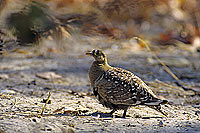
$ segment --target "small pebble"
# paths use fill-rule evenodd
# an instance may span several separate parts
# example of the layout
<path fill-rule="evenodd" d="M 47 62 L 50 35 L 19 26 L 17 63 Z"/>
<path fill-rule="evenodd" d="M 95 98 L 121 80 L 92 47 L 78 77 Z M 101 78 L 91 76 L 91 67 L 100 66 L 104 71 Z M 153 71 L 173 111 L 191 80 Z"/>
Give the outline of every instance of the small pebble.
<path fill-rule="evenodd" d="M 0 79 L 8 79 L 10 77 L 6 74 L 0 74 Z"/>
<path fill-rule="evenodd" d="M 5 90 L 0 90 L 1 93 L 8 94 L 13 94 L 17 93 L 13 90 L 3 89 Z"/>

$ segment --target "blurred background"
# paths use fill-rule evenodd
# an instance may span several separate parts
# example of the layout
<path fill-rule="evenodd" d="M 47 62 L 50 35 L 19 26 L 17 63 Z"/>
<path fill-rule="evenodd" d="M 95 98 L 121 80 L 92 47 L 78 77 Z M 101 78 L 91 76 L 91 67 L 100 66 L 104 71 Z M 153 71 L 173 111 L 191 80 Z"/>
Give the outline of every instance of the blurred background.
<path fill-rule="evenodd" d="M 42 0 L 38 1 L 30 0 L 0 0 L 0 48 L 1 56 L 0 73 L 1 85 L 6 88 L 11 88 L 18 91 L 22 88 L 21 93 L 25 93 L 31 95 L 35 93 L 35 88 L 45 87 L 53 85 L 48 81 L 48 77 L 44 80 L 44 72 L 54 72 L 63 78 L 56 82 L 56 86 L 61 89 L 71 89 L 74 91 L 82 91 L 91 92 L 87 73 L 93 59 L 84 55 L 86 51 L 94 49 L 101 49 L 105 51 L 108 56 L 109 61 L 111 65 L 122 67 L 132 71 L 144 80 L 152 87 L 156 93 L 178 104 L 199 104 L 200 76 L 200 0 Z M 148 51 L 143 44 L 138 44 L 133 37 L 139 37 L 146 41 L 154 54 L 157 54 L 160 59 L 164 62 L 179 79 L 188 85 L 192 86 L 192 88 L 185 88 L 179 85 L 175 79 L 168 73 L 164 71 L 159 61 L 153 57 L 152 53 Z M 38 86 L 33 86 L 28 88 L 26 83 L 31 84 L 36 82 Z M 34 95 L 41 95 L 39 93 Z M 40 74 L 42 73 L 42 79 Z"/>

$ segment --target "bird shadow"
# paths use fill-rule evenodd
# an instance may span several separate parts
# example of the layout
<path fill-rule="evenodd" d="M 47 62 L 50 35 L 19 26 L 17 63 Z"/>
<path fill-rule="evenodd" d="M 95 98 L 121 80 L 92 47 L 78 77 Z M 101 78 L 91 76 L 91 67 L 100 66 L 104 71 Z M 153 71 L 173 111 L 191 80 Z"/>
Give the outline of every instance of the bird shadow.
<path fill-rule="evenodd" d="M 109 113 L 95 112 L 92 113 L 83 115 L 78 115 L 81 116 L 90 116 L 102 118 L 124 118 L 118 115 L 114 115 L 114 116 Z"/>
<path fill-rule="evenodd" d="M 95 112 L 87 114 L 81 114 L 83 115 L 79 114 L 63 114 L 57 113 L 59 114 L 54 114 L 54 116 L 91 116 L 99 118 L 105 118 L 109 119 L 116 118 L 121 118 L 125 119 L 128 118 L 128 119 L 133 118 L 148 119 L 155 119 L 164 118 L 160 116 L 147 116 L 143 117 L 139 116 L 132 117 L 128 115 L 126 118 L 123 117 L 118 115 L 112 115 L 109 113 Z M 50 116 L 53 114 L 45 114 L 42 116 Z"/>
<path fill-rule="evenodd" d="M 92 113 L 85 115 L 77 115 L 80 116 L 90 116 L 102 118 L 124 118 L 125 119 L 124 117 L 117 115 L 112 115 L 109 113 L 95 112 L 93 113 Z M 155 116 L 152 116 L 148 117 L 136 117 L 134 118 L 148 119 L 155 119 L 162 118 L 164 117 Z M 126 118 L 130 118 L 130 116 L 127 116 Z"/>

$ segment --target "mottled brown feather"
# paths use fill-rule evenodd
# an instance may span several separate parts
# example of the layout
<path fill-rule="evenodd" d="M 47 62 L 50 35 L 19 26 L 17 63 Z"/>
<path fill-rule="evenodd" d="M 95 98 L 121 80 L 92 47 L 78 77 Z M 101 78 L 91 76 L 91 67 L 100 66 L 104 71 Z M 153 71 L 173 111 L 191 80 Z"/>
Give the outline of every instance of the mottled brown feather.
<path fill-rule="evenodd" d="M 159 105 L 162 101 L 163 100 L 159 100 L 142 80 L 138 77 L 132 73 L 128 71 L 121 68 L 117 68 L 111 67 L 110 69 L 102 74 L 101 77 L 96 80 L 94 86 L 98 91 L 99 94 L 105 101 L 110 102 L 114 104 L 120 104 L 132 106 L 142 104 L 147 104 L 151 102 L 157 102 L 153 105 Z"/>
<path fill-rule="evenodd" d="M 111 67 L 107 62 L 106 54 L 99 50 L 94 50 L 89 53 L 87 53 L 95 58 L 95 60 L 92 65 L 89 72 L 89 77 L 91 82 L 91 86 L 93 89 L 94 95 L 99 99 L 100 103 L 109 108 L 114 109 L 110 112 L 112 113 L 119 109 L 123 109 L 124 111 L 123 117 L 127 116 L 126 115 L 126 112 L 129 106 L 142 105 L 146 105 L 161 112 L 161 113 L 165 114 L 160 110 L 161 108 L 160 104 L 164 104 L 167 103 L 167 100 L 163 100 L 158 98 L 145 83 L 138 77 L 129 71 L 121 68 Z"/>

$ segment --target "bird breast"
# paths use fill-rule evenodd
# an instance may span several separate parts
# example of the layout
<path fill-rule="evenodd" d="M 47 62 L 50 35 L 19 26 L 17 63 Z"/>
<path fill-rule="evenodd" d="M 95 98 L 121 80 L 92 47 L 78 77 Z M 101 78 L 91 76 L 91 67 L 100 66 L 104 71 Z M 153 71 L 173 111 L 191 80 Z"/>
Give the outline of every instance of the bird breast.
<path fill-rule="evenodd" d="M 94 84 L 95 82 L 104 72 L 99 66 L 96 62 L 93 62 L 92 66 L 90 67 L 89 74 L 89 78 L 91 83 L 91 87 L 95 88 L 94 87 Z"/>

